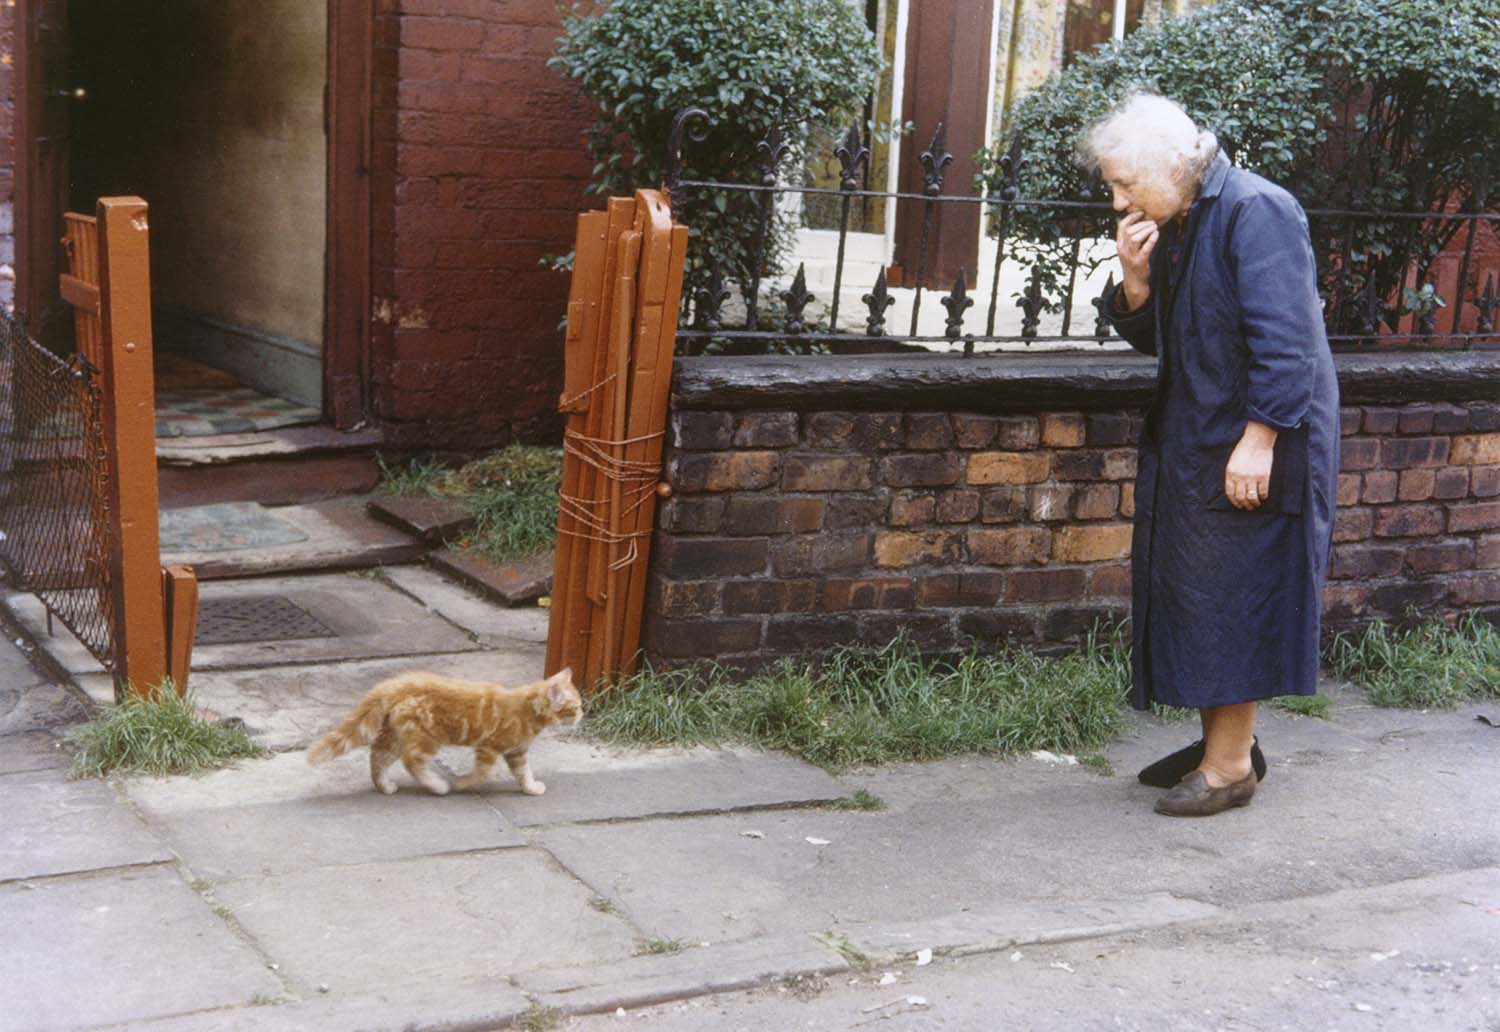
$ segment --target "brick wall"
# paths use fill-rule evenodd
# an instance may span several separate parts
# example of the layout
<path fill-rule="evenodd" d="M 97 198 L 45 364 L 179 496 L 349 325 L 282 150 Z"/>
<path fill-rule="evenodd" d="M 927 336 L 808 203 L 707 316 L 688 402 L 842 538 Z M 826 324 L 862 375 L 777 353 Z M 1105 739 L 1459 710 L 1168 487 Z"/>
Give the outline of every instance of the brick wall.
<path fill-rule="evenodd" d="M 674 494 L 661 510 L 654 549 L 646 641 L 654 662 L 667 664 L 703 657 L 748 664 L 852 641 L 883 643 L 904 627 L 931 651 L 952 651 L 1000 641 L 1057 644 L 1076 641 L 1097 619 L 1128 614 L 1130 537 L 1139 410 L 994 415 L 948 412 L 677 411 L 672 420 L 668 475 Z M 1433 615 L 1489 606 L 1500 614 L 1500 403 L 1346 407 L 1336 549 L 1326 600 L 1329 627 L 1349 626 L 1378 616 L 1399 617 L 1412 604 Z"/>
<path fill-rule="evenodd" d="M 380 0 L 376 28 L 373 206 L 374 251 L 372 388 L 375 411 L 393 443 L 467 448 L 554 435 L 562 366 L 560 320 L 565 308 L 568 276 L 539 268 L 539 258 L 570 250 L 590 168 L 580 134 L 589 117 L 584 100 L 545 64 L 560 30 L 556 0 Z"/>

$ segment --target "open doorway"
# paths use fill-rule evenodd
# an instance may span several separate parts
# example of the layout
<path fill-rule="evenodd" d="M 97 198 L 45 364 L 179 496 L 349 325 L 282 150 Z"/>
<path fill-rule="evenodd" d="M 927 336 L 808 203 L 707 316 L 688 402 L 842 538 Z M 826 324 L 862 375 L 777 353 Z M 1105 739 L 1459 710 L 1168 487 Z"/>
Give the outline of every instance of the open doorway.
<path fill-rule="evenodd" d="M 324 98 L 327 79 L 327 13 L 323 5 L 297 0 L 95 0 L 69 6 L 70 82 L 82 93 L 72 112 L 70 207 L 89 212 L 99 196 L 138 194 L 151 205 L 153 303 L 158 364 L 158 435 L 240 432 L 317 421 L 322 413 L 325 233 L 327 204 Z"/>

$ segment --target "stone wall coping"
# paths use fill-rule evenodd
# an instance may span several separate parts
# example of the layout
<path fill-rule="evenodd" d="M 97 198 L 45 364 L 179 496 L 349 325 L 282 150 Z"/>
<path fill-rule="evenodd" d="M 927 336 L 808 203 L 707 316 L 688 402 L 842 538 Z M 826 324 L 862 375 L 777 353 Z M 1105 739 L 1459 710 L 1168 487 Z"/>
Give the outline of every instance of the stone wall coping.
<path fill-rule="evenodd" d="M 672 400 L 674 409 L 711 410 L 771 409 L 788 410 L 957 410 L 979 412 L 1111 409 L 1149 404 L 1155 390 L 1155 359 L 1131 353 L 1053 352 L 975 356 L 909 353 L 848 356 L 679 357 L 675 364 Z M 1500 398 L 1500 350 L 1471 352 L 1405 350 L 1338 354 L 1335 358 L 1344 404 L 1399 404 L 1404 402 Z"/>

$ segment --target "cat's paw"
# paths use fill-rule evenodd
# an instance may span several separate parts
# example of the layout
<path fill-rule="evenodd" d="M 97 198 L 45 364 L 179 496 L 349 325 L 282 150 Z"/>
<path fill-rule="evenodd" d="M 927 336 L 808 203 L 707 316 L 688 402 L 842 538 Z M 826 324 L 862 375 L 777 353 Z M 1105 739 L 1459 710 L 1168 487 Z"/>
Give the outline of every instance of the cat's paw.
<path fill-rule="evenodd" d="M 540 795 L 544 794 L 546 790 L 546 786 L 543 782 L 536 780 L 532 780 L 522 785 L 521 787 L 524 794 L 533 795 Z"/>
<path fill-rule="evenodd" d="M 451 787 L 448 781 L 437 779 L 433 779 L 424 782 L 424 786 L 432 793 L 439 796 L 443 796 L 449 793 Z"/>
<path fill-rule="evenodd" d="M 375 781 L 375 786 L 378 791 L 385 795 L 389 795 L 394 794 L 397 790 L 397 784 L 392 780 Z"/>

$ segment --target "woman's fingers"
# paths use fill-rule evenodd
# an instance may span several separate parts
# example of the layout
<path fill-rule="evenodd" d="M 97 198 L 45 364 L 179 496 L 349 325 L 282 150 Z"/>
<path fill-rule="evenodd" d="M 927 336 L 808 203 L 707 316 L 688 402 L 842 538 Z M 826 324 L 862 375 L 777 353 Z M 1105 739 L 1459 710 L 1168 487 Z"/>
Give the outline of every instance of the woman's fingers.
<path fill-rule="evenodd" d="M 1268 494 L 1268 478 L 1258 478 L 1231 475 L 1226 477 L 1225 488 L 1226 496 L 1235 507 L 1245 510 L 1257 509 L 1265 500 Z"/>

